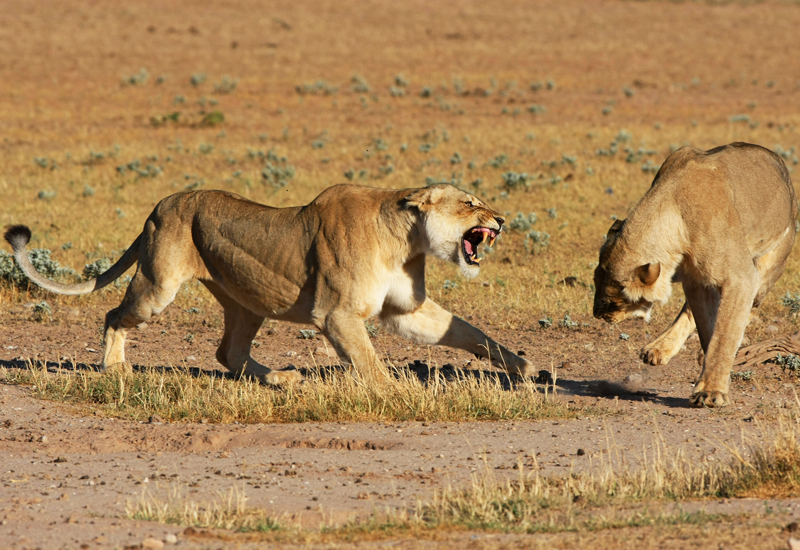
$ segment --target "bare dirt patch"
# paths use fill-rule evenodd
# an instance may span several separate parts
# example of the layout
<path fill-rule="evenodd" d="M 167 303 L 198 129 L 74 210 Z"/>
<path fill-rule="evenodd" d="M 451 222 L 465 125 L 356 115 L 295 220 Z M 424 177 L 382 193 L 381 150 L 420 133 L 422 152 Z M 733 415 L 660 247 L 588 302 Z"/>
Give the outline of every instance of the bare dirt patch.
<path fill-rule="evenodd" d="M 515 479 L 522 468 L 554 475 L 583 471 L 609 460 L 634 467 L 661 442 L 701 461 L 730 461 L 730 448 L 759 437 L 760 430 L 774 418 L 776 404 L 793 400 L 793 388 L 768 381 L 766 371 L 757 391 L 738 383 L 735 404 L 725 411 L 695 410 L 686 406 L 690 383 L 665 373 L 641 376 L 632 351 L 623 364 L 610 373 L 612 382 L 577 371 L 589 362 L 579 354 L 564 356 L 571 366 L 556 370 L 557 399 L 574 406 L 594 405 L 608 412 L 575 420 L 450 423 L 408 422 L 375 424 L 361 423 L 317 423 L 265 425 L 221 425 L 128 420 L 96 415 L 89 410 L 33 399 L 28 388 L 3 385 L 0 419 L 0 450 L 6 458 L 3 475 L 5 535 L 0 544 L 35 545 L 54 548 L 91 542 L 98 537 L 112 546 L 137 544 L 149 536 L 161 539 L 172 533 L 189 545 L 210 539 L 182 534 L 184 529 L 125 519 L 125 509 L 147 495 L 166 497 L 172 490 L 182 489 L 184 498 L 202 501 L 235 487 L 247 496 L 247 503 L 289 524 L 314 529 L 321 525 L 340 525 L 390 507 L 413 507 L 416 500 L 430 498 L 434 490 L 469 484 L 470 476 L 490 473 Z M 683 503 L 683 511 L 697 510 L 719 518 L 753 513 L 771 526 L 766 532 L 776 533 L 795 518 L 795 500 L 769 502 L 757 500 Z M 688 349 L 671 366 L 672 372 L 694 371 L 694 349 Z M 488 547 L 518 544 L 515 537 L 478 535 Z M 541 537 L 539 544 L 576 544 L 571 536 L 555 534 Z M 58 326 L 26 325 L 29 334 L 58 334 Z M 459 538 L 455 535 L 419 543 L 433 547 L 446 546 Z M 636 389 L 624 381 L 626 372 L 640 375 Z M 557 345 L 560 338 L 543 338 L 541 348 Z M 155 353 L 150 344 L 142 343 L 141 353 Z M 387 354 L 403 352 L 386 343 Z M 658 528 L 646 536 L 659 541 Z M 247 538 L 228 541 L 247 545 Z M 783 373 L 774 365 L 773 377 Z M 433 360 L 441 351 L 430 350 Z M 38 525 L 43 516 L 49 526 Z"/>

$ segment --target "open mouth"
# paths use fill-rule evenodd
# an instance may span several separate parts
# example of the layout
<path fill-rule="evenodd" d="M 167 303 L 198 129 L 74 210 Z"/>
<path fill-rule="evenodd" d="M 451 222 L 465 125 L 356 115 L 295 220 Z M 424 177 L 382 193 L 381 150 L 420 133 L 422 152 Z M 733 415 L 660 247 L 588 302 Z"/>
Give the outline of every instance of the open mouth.
<path fill-rule="evenodd" d="M 466 232 L 462 239 L 462 249 L 466 262 L 470 265 L 479 265 L 482 258 L 478 258 L 478 247 L 489 239 L 487 246 L 492 246 L 499 232 L 499 231 L 484 227 L 474 227 Z"/>

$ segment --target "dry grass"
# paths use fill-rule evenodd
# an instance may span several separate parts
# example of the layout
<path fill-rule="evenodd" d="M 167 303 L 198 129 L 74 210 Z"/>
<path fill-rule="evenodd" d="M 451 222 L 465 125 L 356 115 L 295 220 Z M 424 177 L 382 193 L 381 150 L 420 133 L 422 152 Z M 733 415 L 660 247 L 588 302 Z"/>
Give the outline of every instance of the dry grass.
<path fill-rule="evenodd" d="M 777 427 L 764 429 L 763 433 L 738 447 L 728 447 L 732 458 L 726 462 L 690 460 L 680 449 L 668 449 L 663 441 L 655 439 L 652 454 L 640 456 L 635 466 L 631 466 L 618 448 L 610 442 L 606 459 L 583 472 L 557 476 L 544 476 L 535 468 L 527 472 L 521 463 L 516 479 L 497 478 L 491 468 L 473 477 L 471 485 L 462 489 L 448 488 L 408 509 L 396 509 L 344 525 L 323 528 L 321 533 L 329 539 L 348 539 L 368 536 L 410 533 L 423 537 L 432 530 L 455 529 L 520 533 L 554 533 L 568 531 L 593 531 L 635 526 L 700 524 L 730 519 L 702 511 L 688 512 L 670 503 L 723 498 L 792 498 L 800 495 L 800 428 L 794 412 L 783 414 Z M 127 508 L 129 517 L 195 526 L 245 530 L 265 530 L 261 525 L 294 533 L 292 537 L 307 538 L 316 535 L 298 530 L 288 519 L 278 521 L 263 512 L 246 506 L 243 490 L 234 489 L 210 503 L 187 502 L 173 486 L 166 498 L 145 494 Z M 202 508 L 207 515 L 197 514 Z"/>
<path fill-rule="evenodd" d="M 238 531 L 248 531 L 263 532 L 281 529 L 281 525 L 262 511 L 247 508 L 244 490 L 233 486 L 225 493 L 219 493 L 211 502 L 199 502 L 186 499 L 180 486 L 174 485 L 169 490 L 166 498 L 153 497 L 145 488 L 136 503 L 129 501 L 126 507 L 126 516 L 133 519 L 204 528 L 214 528 Z"/>
<path fill-rule="evenodd" d="M 32 385 L 36 397 L 104 410 L 105 414 L 144 421 L 153 414 L 169 421 L 199 422 L 202 418 L 217 423 L 263 423 L 319 421 L 444 421 L 567 418 L 603 412 L 588 408 L 572 408 L 558 400 L 549 398 L 546 389 L 528 380 L 518 382 L 513 389 L 508 389 L 505 375 L 489 375 L 476 371 L 453 371 L 450 380 L 437 371 L 425 382 L 409 369 L 393 369 L 382 384 L 364 384 L 343 372 L 310 371 L 305 383 L 282 389 L 269 388 L 247 379 L 238 380 L 206 374 L 191 375 L 187 372 L 148 369 L 130 374 L 75 371 L 48 372 L 42 368 L 32 367 L 26 370 L 2 370 L 9 383 Z"/>
<path fill-rule="evenodd" d="M 4 15 L 16 38 L 0 75 L 10 85 L 0 101 L 0 118 L 9 122 L 0 179 L 5 206 L 0 224 L 27 222 L 34 228 L 33 246 L 51 249 L 56 260 L 75 269 L 130 245 L 158 199 L 187 187 L 227 189 L 275 206 L 304 204 L 330 185 L 347 181 L 381 187 L 422 186 L 428 179 L 452 181 L 479 194 L 512 219 L 520 212 L 539 214 L 531 229 L 550 235 L 548 247 L 525 247 L 527 231 L 509 231 L 487 260 L 478 281 L 463 281 L 452 266 L 431 262 L 428 289 L 433 298 L 460 315 L 470 312 L 524 329 L 547 316 L 591 323 L 591 271 L 612 216 L 623 217 L 647 188 L 653 174 L 642 167 L 659 165 L 672 148 L 686 143 L 705 148 L 740 139 L 787 151 L 798 147 L 797 83 L 787 77 L 798 64 L 784 40 L 800 22 L 798 10 L 784 2 L 764 2 L 757 5 L 610 1 L 587 16 L 582 1 L 437 4 L 421 11 L 398 5 L 365 10 L 358 2 L 341 2 L 336 10 L 284 1 L 271 4 L 269 17 L 253 18 L 264 9 L 254 1 L 195 10 L 176 0 L 157 7 L 144 0 L 118 8 L 107 5 L 52 8 L 19 1 Z M 785 315 L 778 298 L 800 286 L 798 259 L 792 254 L 787 271 L 763 306 L 766 315 Z M 296 169 L 284 188 L 262 177 L 270 150 Z M 118 302 L 113 292 L 82 298 L 45 298 L 70 305 Z M 30 299 L 28 293 L 2 287 L 0 309 Z M 225 121 L 215 126 L 197 123 L 211 111 L 224 112 Z M 177 302 L 195 306 L 212 298 L 202 290 Z M 528 174 L 527 185 L 508 185 L 503 173 Z M 150 76 L 138 84 L 120 83 L 143 68 Z M 368 84 L 369 92 L 354 90 L 351 78 L 358 73 Z M 234 91 L 219 92 L 225 75 L 239 81 Z M 714 51 L 714 58 L 695 65 L 696 51 Z M 179 118 L 154 125 L 150 120 L 176 112 Z M 566 277 L 577 277 L 577 287 L 557 284 Z M 718 35 L 725 28 L 737 29 L 738 38 Z M 194 86 L 190 78 L 201 73 L 208 77 Z M 664 36 L 681 35 L 665 49 Z M 748 54 L 754 48 L 771 54 L 765 57 Z M 117 171 L 138 159 L 139 168 Z M 543 105 L 547 111 L 531 112 L 531 105 Z M 797 152 L 785 157 L 792 168 Z"/>
<path fill-rule="evenodd" d="M 471 488 L 444 491 L 424 508 L 424 516 L 429 522 L 460 525 L 470 528 L 530 532 L 547 532 L 560 529 L 595 529 L 603 509 L 635 504 L 644 505 L 660 502 L 685 502 L 691 500 L 713 498 L 793 498 L 800 495 L 800 431 L 796 422 L 784 417 L 778 429 L 762 435 L 767 444 L 754 441 L 740 449 L 729 448 L 734 458 L 726 463 L 693 460 L 686 457 L 682 450 L 669 450 L 663 441 L 657 443 L 652 454 L 643 456 L 635 468 L 627 467 L 624 460 L 618 460 L 615 466 L 608 459 L 595 470 L 558 477 L 545 477 L 535 471 L 526 475 L 521 465 L 517 480 L 498 480 L 489 472 L 485 477 L 473 479 Z"/>

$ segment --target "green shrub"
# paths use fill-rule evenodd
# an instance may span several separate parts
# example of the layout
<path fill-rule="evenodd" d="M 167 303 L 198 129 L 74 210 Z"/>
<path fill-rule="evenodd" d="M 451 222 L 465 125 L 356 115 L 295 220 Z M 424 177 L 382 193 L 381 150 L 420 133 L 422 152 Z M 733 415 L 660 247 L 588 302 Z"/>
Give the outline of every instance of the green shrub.
<path fill-rule="evenodd" d="M 521 212 L 518 212 L 515 218 L 510 221 L 507 226 L 510 230 L 515 231 L 524 232 L 530 230 L 531 226 L 537 221 L 537 215 L 533 211 L 526 215 Z"/>
<path fill-rule="evenodd" d="M 529 232 L 526 236 L 524 243 L 526 250 L 533 254 L 539 253 L 549 245 L 550 234 L 543 232 L 534 230 Z"/>

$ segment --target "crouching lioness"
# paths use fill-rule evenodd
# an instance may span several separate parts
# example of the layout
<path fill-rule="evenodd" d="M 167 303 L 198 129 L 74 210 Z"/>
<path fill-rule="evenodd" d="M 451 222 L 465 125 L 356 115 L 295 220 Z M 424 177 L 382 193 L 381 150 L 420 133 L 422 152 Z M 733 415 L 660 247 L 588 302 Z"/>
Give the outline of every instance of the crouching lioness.
<path fill-rule="evenodd" d="M 421 189 L 391 190 L 342 185 L 329 188 L 305 207 L 271 208 L 223 191 L 180 192 L 161 201 L 146 221 L 142 232 L 115 265 L 96 279 L 77 284 L 61 284 L 45 278 L 33 268 L 24 249 L 32 234 L 26 226 L 12 226 L 5 235 L 23 272 L 39 286 L 59 294 L 85 294 L 110 284 L 137 261 L 137 269 L 120 306 L 106 314 L 103 368 L 126 367 L 124 348 L 127 331 L 162 311 L 175 297 L 182 283 L 194 278 L 200 280 L 224 307 L 224 335 L 215 356 L 228 370 L 275 384 L 302 378 L 297 371 L 274 371 L 255 361 L 250 354 L 252 341 L 266 317 L 315 325 L 330 341 L 342 359 L 351 362 L 361 375 L 370 378 L 381 363 L 369 339 L 364 320 L 378 313 L 384 328 L 420 344 L 439 344 L 466 350 L 516 374 L 526 375 L 530 364 L 461 319 L 453 316 L 425 296 L 425 257 L 427 253 L 457 264 L 466 277 L 479 273 L 478 247 L 488 239 L 491 244 L 500 232 L 504 220 L 477 198 L 449 185 L 435 185 Z"/>
<path fill-rule="evenodd" d="M 599 264 L 595 271 L 594 316 L 615 323 L 631 315 L 648 316 L 653 303 L 667 301 L 671 291 L 671 282 L 681 282 L 687 301 L 670 327 L 640 351 L 643 361 L 652 365 L 665 364 L 677 353 L 688 336 L 697 328 L 703 353 L 703 368 L 690 401 L 695 406 L 722 406 L 729 402 L 730 371 L 753 307 L 757 307 L 784 270 L 785 262 L 795 240 L 797 208 L 793 187 L 786 167 L 779 156 L 759 146 L 743 143 L 734 143 L 704 152 L 695 148 L 685 147 L 671 154 L 657 173 L 651 187 L 625 221 L 615 221 L 600 252 Z"/>

